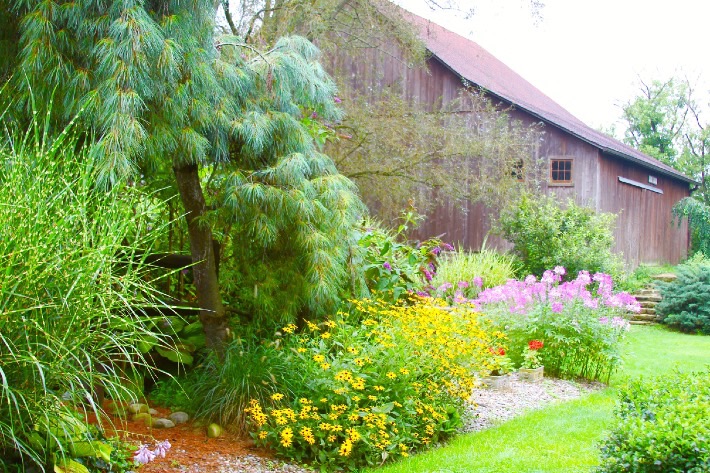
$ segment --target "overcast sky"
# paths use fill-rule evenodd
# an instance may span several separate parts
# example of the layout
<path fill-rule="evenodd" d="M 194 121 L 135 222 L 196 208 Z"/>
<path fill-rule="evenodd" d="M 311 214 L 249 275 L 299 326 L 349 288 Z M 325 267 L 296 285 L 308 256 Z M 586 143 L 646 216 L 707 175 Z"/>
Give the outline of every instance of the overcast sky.
<path fill-rule="evenodd" d="M 461 13 L 449 11 L 432 12 L 424 0 L 398 0 L 397 4 L 475 41 L 581 120 L 594 128 L 609 126 L 621 116 L 619 105 L 636 95 L 635 81 L 639 75 L 645 79 L 665 78 L 671 75 L 686 75 L 705 93 L 709 87 L 704 82 L 710 79 L 710 27 L 710 2 L 702 0 L 542 0 L 541 18 L 537 20 L 531 15 L 529 0 L 460 0 L 459 5 L 476 8 L 473 18 L 465 19 Z"/>

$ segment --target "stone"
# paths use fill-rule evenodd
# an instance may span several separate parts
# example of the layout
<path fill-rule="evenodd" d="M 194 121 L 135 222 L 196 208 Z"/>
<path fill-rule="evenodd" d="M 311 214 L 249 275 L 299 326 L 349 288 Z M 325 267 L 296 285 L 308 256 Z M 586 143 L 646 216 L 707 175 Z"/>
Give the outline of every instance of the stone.
<path fill-rule="evenodd" d="M 667 282 L 671 282 L 677 279 L 676 275 L 672 273 L 661 273 L 663 274 L 659 274 L 652 276 L 652 279 Z"/>
<path fill-rule="evenodd" d="M 152 421 L 152 427 L 158 429 L 164 429 L 171 428 L 175 427 L 175 423 L 171 420 L 163 418 L 159 418 Z"/>
<path fill-rule="evenodd" d="M 132 420 L 135 421 L 143 421 L 147 427 L 152 425 L 152 417 L 149 413 L 145 412 L 144 412 L 133 415 Z"/>
<path fill-rule="evenodd" d="M 159 414 L 159 413 L 156 409 L 150 408 L 147 412 L 153 416 L 158 416 Z"/>
<path fill-rule="evenodd" d="M 208 426 L 207 431 L 207 436 L 210 438 L 216 438 L 221 436 L 223 432 L 223 430 L 221 426 L 215 423 L 213 423 Z"/>
<path fill-rule="evenodd" d="M 173 413 L 168 416 L 168 418 L 176 424 L 182 424 L 188 422 L 189 418 L 188 414 L 184 412 L 179 411 Z"/>
<path fill-rule="evenodd" d="M 147 404 L 137 403 L 133 403 L 128 405 L 128 412 L 129 412 L 133 414 L 145 413 L 149 413 L 149 407 Z"/>

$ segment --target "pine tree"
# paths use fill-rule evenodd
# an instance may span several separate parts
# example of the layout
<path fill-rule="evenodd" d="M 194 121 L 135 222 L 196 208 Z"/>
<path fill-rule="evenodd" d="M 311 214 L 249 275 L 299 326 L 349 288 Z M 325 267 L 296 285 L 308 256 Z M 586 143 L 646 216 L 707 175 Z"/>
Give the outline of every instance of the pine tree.
<path fill-rule="evenodd" d="M 296 37 L 280 39 L 269 51 L 260 51 L 236 37 L 215 38 L 215 4 L 205 0 L 100 1 L 92 0 L 1 0 L 10 3 L 11 24 L 19 24 L 17 56 L 5 62 L 15 67 L 9 89 L 14 99 L 15 116 L 21 119 L 30 102 L 51 105 L 59 125 L 79 115 L 80 127 L 91 142 L 91 156 L 99 170 L 98 186 L 109 186 L 142 172 L 158 180 L 172 174 L 172 184 L 184 207 L 194 265 L 192 269 L 208 345 L 220 350 L 228 333 L 213 251 L 213 223 L 216 218 L 232 221 L 239 234 L 249 236 L 245 244 L 268 249 L 284 243 L 300 256 L 311 306 L 332 298 L 342 275 L 350 227 L 362 209 L 352 184 L 338 173 L 328 157 L 320 153 L 302 122 L 304 114 L 314 113 L 333 120 L 340 116 L 334 102 L 335 86 L 318 63 L 319 51 L 308 41 Z M 215 172 L 221 185 L 215 196 L 205 196 L 201 172 L 204 168 Z"/>

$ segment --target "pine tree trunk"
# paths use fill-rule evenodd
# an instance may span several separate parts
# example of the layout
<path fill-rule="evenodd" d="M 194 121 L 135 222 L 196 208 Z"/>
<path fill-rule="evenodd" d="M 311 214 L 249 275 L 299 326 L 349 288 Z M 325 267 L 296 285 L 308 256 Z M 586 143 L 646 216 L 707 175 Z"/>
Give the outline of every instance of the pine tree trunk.
<path fill-rule="evenodd" d="M 192 268 L 194 283 L 196 288 L 198 303 L 200 307 L 200 318 L 205 332 L 207 347 L 215 350 L 220 358 L 224 351 L 227 334 L 227 324 L 225 312 L 221 299 L 211 229 L 207 224 L 200 224 L 200 219 L 205 215 L 206 205 L 199 177 L 197 165 L 183 165 L 174 169 L 178 190 L 185 210 L 193 264 Z"/>

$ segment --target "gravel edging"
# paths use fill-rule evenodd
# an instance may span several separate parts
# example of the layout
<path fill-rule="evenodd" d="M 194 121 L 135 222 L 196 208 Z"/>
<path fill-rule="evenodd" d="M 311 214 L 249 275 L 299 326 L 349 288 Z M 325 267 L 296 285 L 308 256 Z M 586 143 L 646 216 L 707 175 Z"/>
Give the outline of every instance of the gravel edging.
<path fill-rule="evenodd" d="M 542 408 L 554 403 L 572 400 L 591 392 L 600 390 L 605 386 L 601 383 L 584 381 L 580 382 L 549 378 L 543 378 L 538 384 L 519 380 L 517 374 L 513 373 L 511 377 L 511 387 L 507 390 L 496 390 L 488 388 L 481 388 L 475 389 L 472 396 L 467 404 L 467 409 L 462 432 L 471 432 L 485 429 L 520 415 L 528 411 Z"/>

